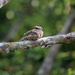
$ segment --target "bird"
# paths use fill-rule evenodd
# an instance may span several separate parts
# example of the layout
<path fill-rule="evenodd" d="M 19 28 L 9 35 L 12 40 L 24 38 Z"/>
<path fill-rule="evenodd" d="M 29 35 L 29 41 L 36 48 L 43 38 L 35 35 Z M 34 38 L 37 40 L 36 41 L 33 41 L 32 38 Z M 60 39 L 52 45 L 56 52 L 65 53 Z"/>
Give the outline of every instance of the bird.
<path fill-rule="evenodd" d="M 24 36 L 22 37 L 20 41 L 24 41 L 27 40 L 31 41 L 35 41 L 43 36 L 43 31 L 42 30 L 43 28 L 39 26 L 34 26 L 33 29 L 32 29 L 24 34 Z"/>

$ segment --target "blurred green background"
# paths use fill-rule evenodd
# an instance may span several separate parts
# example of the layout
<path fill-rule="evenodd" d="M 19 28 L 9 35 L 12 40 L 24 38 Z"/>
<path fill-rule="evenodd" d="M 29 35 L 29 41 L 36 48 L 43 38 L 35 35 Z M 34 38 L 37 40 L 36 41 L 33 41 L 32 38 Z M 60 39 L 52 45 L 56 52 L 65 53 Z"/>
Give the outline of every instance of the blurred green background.
<path fill-rule="evenodd" d="M 2 41 L 8 34 L 10 29 L 11 32 L 12 27 L 16 26 L 16 23 L 19 22 L 20 22 L 16 29 L 14 34 L 13 35 L 12 39 L 9 41 L 17 41 L 22 37 L 24 33 L 33 28 L 33 26 L 39 25 L 39 26 L 43 27 L 44 34 L 45 38 L 46 36 L 50 36 L 55 35 L 60 32 L 63 27 L 66 20 L 71 11 L 72 11 L 72 6 L 71 6 L 75 1 L 73 0 L 32 0 L 30 4 L 30 0 L 11 0 L 11 1 L 0 9 L 0 41 Z M 50 48 L 45 48 L 37 47 L 37 48 L 25 50 L 26 51 L 18 51 L 7 53 L 0 53 L 0 75 L 36 75 L 36 73 L 40 67 L 43 62 L 44 58 L 48 55 L 49 49 Z M 71 43 L 73 44 L 64 44 L 61 49 L 57 56 L 53 65 L 52 71 L 51 71 L 50 75 L 74 75 L 75 73 L 75 44 Z M 69 2 L 71 7 L 71 8 L 70 12 L 67 10 L 67 6 Z M 73 24 L 73 28 L 72 26 L 71 31 L 75 31 L 75 27 Z M 31 3 L 31 7 L 30 5 Z M 24 13 L 25 12 L 27 13 Z"/>

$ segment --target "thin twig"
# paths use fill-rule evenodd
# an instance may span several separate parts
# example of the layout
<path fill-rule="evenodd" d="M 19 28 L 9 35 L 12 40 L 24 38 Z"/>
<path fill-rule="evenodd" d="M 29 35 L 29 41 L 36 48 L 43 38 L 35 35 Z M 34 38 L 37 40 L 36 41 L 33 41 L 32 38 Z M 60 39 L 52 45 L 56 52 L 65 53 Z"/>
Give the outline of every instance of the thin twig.
<path fill-rule="evenodd" d="M 10 1 L 11 0 L 0 0 L 0 9 L 2 7 Z"/>

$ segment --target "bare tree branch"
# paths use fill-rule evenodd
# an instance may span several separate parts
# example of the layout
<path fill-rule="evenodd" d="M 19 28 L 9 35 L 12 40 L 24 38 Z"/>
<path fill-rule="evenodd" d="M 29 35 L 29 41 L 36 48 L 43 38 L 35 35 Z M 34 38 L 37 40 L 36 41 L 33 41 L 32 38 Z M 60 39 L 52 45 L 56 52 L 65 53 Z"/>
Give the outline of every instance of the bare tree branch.
<path fill-rule="evenodd" d="M 45 58 L 43 63 L 37 73 L 39 75 L 48 75 L 50 72 L 51 71 L 54 60 L 60 49 L 62 45 L 60 44 L 52 46 L 49 50 L 49 53 L 47 57 Z M 64 34 L 68 32 L 69 32 L 69 31 L 71 28 L 72 24 L 75 19 L 75 10 L 73 11 L 72 11 L 67 20 L 65 23 L 63 28 L 59 34 Z"/>
<path fill-rule="evenodd" d="M 0 8 L 9 2 L 11 0 L 0 0 Z"/>
<path fill-rule="evenodd" d="M 35 41 L 29 41 L 29 40 L 18 42 L 1 42 L 0 45 L 0 52 L 14 51 L 17 50 L 24 50 L 24 49 L 36 47 L 41 46 L 43 47 L 52 45 L 57 44 L 65 44 L 63 43 L 67 44 L 65 43 L 70 43 L 74 42 L 75 44 L 75 32 L 74 32 L 67 34 L 65 34 L 61 35 L 63 34 L 60 35 L 52 36 L 41 38 Z"/>
<path fill-rule="evenodd" d="M 29 10 L 31 7 L 31 1 L 33 0 L 30 0 L 29 4 L 27 5 L 26 10 L 23 11 L 20 16 L 17 22 L 13 25 L 12 26 L 9 31 L 8 35 L 2 40 L 4 41 L 10 41 L 12 38 L 15 32 L 21 24 L 24 18 L 27 14 Z"/>

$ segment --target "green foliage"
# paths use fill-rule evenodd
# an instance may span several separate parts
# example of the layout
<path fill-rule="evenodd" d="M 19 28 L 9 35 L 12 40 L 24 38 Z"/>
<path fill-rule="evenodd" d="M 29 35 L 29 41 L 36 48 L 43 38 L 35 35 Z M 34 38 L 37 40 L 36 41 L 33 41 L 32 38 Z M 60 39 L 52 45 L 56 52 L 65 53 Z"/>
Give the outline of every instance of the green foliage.
<path fill-rule="evenodd" d="M 43 27 L 44 35 L 45 36 L 55 35 L 60 32 L 69 14 L 66 8 L 67 3 L 70 2 L 71 4 L 71 6 L 73 2 L 74 4 L 74 0 L 32 0 L 31 4 L 31 8 L 29 9 L 27 14 L 26 14 L 21 22 L 21 23 L 13 36 L 13 40 L 10 41 L 18 41 L 23 35 L 23 34 L 29 30 L 34 26 L 38 25 Z M 32 49 L 28 49 L 24 51 L 19 51 L 7 53 L 0 53 L 0 75 L 36 75 L 36 73 L 43 62 L 44 58 L 48 55 L 49 49 L 50 48 L 44 48 L 39 47 Z M 19 16 L 23 15 L 22 12 L 24 12 L 26 10 L 27 6 L 28 5 L 30 0 L 11 0 L 11 1 L 0 9 L 0 40 L 4 38 L 8 33 L 10 28 L 22 17 Z M 71 43 L 73 44 L 67 44 L 62 46 L 61 50 L 58 54 L 53 65 L 52 71 L 51 71 L 50 75 L 74 75 L 75 73 L 75 44 Z M 75 29 L 74 25 L 71 30 L 72 31 L 74 31 Z"/>

